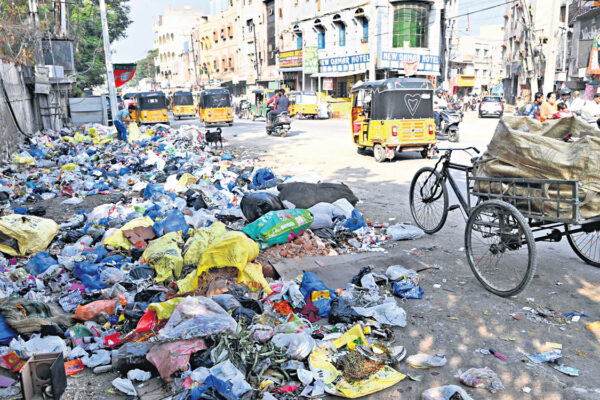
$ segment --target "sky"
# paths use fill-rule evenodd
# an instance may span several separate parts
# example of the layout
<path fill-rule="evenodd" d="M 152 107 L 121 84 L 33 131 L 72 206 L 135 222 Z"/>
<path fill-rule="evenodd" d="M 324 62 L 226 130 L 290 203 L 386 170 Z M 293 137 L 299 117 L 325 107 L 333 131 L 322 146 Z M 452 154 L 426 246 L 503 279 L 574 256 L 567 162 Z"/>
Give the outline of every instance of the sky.
<path fill-rule="evenodd" d="M 127 37 L 113 44 L 113 62 L 121 63 L 134 62 L 145 57 L 148 51 L 153 48 L 153 38 L 152 25 L 160 14 L 170 5 L 175 8 L 182 8 L 186 6 L 210 12 L 210 3 L 216 0 L 130 0 L 131 14 L 133 21 L 127 31 Z M 460 17 L 458 25 L 459 29 L 459 35 L 479 35 L 479 29 L 480 25 L 503 24 L 504 6 L 500 6 L 489 10 L 474 13 L 468 17 Z M 459 15 L 496 5 L 503 4 L 503 0 L 459 0 Z"/>

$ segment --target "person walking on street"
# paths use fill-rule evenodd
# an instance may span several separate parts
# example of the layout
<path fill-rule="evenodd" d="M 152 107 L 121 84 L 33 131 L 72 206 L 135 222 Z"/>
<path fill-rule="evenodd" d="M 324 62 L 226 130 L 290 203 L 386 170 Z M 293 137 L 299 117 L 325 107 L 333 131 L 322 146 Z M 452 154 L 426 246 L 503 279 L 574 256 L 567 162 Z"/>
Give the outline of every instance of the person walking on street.
<path fill-rule="evenodd" d="M 133 104 L 128 107 L 129 108 L 124 108 L 117 112 L 113 122 L 118 132 L 118 139 L 127 142 L 128 133 L 127 126 L 131 120 L 131 116 L 130 111 L 136 110 Z"/>
<path fill-rule="evenodd" d="M 576 90 L 573 94 L 573 99 L 572 99 L 570 107 L 569 107 L 571 112 L 578 116 L 581 116 L 583 108 L 584 108 L 584 100 L 580 98 L 580 92 Z"/>
<path fill-rule="evenodd" d="M 558 111 L 556 101 L 557 97 L 555 92 L 550 92 L 547 94 L 546 101 L 540 106 L 540 122 L 543 122 L 549 119 L 552 119 L 554 114 Z"/>

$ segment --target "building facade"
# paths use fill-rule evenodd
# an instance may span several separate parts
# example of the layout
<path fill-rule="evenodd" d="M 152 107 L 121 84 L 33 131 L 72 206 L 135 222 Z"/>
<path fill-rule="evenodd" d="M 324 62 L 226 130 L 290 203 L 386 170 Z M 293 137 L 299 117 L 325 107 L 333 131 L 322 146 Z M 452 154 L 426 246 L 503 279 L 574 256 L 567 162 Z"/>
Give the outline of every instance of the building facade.
<path fill-rule="evenodd" d="M 600 67 L 596 66 L 598 58 L 598 45 L 594 46 L 594 42 L 600 43 L 600 5 L 595 2 L 574 1 L 569 8 L 569 24 L 572 28 L 572 33 L 569 41 L 566 61 L 568 70 L 567 85 L 571 89 L 583 91 L 587 100 L 591 100 L 594 94 L 598 92 L 600 79 Z"/>
<path fill-rule="evenodd" d="M 179 88 L 190 87 L 190 80 L 189 61 L 185 61 L 189 57 L 192 29 L 201 22 L 204 15 L 204 11 L 187 8 L 174 8 L 168 7 L 153 25 L 153 31 L 155 36 L 154 43 L 155 47 L 158 51 L 155 63 L 158 68 L 158 73 L 156 79 L 161 88 Z"/>

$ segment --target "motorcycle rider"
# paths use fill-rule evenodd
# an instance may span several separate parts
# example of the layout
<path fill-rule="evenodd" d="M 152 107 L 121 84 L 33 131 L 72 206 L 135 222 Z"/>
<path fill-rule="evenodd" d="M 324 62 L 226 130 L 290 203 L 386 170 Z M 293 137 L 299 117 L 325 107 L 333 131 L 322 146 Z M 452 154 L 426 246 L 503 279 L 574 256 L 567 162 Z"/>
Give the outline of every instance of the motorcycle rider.
<path fill-rule="evenodd" d="M 572 101 L 571 96 L 571 90 L 567 87 L 565 87 L 560 90 L 560 98 L 558 102 L 556 103 L 564 103 L 567 107 L 569 110 Z"/>
<path fill-rule="evenodd" d="M 289 100 L 282 89 L 279 89 L 277 97 L 274 101 L 276 107 L 267 114 L 268 124 L 269 128 L 272 124 L 273 119 L 274 120 L 276 116 L 284 112 L 288 112 L 289 106 Z"/>
<path fill-rule="evenodd" d="M 448 108 L 448 102 L 443 98 L 444 93 L 443 89 L 439 88 L 436 91 L 436 95 L 433 99 L 433 107 L 435 123 L 438 130 L 440 126 L 440 112 L 443 110 Z"/>

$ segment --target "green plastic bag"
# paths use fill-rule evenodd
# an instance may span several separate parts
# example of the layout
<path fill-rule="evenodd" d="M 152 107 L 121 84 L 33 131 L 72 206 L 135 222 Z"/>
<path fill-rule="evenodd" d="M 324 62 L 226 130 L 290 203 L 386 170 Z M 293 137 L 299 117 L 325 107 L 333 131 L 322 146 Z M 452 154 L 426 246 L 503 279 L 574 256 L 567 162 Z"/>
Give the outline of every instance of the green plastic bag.
<path fill-rule="evenodd" d="M 271 211 L 264 215 L 241 230 L 259 243 L 261 249 L 265 249 L 274 245 L 291 241 L 311 225 L 314 219 L 312 215 L 308 210 L 300 209 L 290 209 L 286 210 Z"/>

